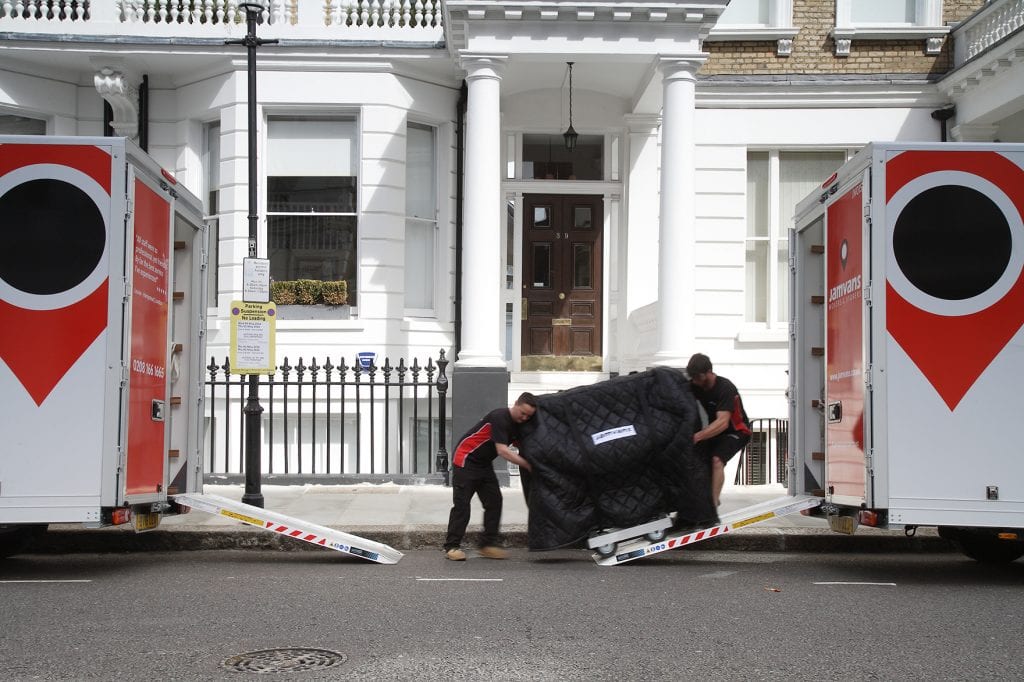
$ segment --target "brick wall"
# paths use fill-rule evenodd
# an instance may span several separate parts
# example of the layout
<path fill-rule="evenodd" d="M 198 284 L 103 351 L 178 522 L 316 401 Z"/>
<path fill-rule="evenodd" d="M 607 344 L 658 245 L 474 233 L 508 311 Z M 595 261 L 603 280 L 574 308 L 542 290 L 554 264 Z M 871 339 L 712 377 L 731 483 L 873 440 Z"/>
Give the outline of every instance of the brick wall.
<path fill-rule="evenodd" d="M 853 40 L 849 57 L 836 57 L 834 41 L 829 35 L 835 24 L 835 0 L 793 0 L 793 25 L 800 29 L 793 41 L 792 53 L 789 57 L 776 56 L 776 41 L 705 42 L 704 48 L 711 56 L 699 74 L 707 75 L 890 74 L 943 74 L 951 68 L 952 58 L 951 41 L 947 36 L 940 54 L 926 55 L 924 39 L 902 40 Z M 985 4 L 983 0 L 943 0 L 943 22 L 949 24 L 963 20 Z"/>

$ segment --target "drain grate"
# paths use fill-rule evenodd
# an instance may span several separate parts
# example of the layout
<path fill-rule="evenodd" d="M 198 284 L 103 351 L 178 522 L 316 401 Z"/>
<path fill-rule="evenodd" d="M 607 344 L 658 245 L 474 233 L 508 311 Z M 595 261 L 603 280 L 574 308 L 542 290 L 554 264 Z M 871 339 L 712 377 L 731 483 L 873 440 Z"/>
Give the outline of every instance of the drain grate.
<path fill-rule="evenodd" d="M 263 650 L 235 655 L 225 660 L 222 665 L 230 671 L 253 673 L 289 673 L 315 671 L 341 664 L 347 660 L 346 655 L 338 652 L 321 649 L 296 647 Z"/>

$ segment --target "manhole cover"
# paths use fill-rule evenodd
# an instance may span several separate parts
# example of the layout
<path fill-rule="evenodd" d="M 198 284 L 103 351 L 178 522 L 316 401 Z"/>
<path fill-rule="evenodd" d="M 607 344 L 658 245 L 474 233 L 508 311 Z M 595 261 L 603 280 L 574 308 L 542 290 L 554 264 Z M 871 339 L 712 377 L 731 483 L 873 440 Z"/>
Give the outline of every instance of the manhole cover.
<path fill-rule="evenodd" d="M 348 658 L 344 654 L 329 650 L 310 648 L 295 647 L 263 650 L 235 655 L 225 660 L 222 665 L 229 670 L 250 673 L 285 673 L 313 671 L 328 668 L 345 662 Z"/>

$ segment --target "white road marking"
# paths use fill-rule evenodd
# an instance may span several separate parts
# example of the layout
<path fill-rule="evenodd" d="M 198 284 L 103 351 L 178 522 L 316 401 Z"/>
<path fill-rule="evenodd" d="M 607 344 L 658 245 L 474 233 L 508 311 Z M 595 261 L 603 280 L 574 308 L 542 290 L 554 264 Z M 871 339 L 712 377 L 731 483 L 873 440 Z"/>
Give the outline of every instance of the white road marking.
<path fill-rule="evenodd" d="M 726 571 L 718 571 L 698 576 L 700 578 L 709 578 L 713 579 L 724 578 L 734 575 L 738 572 L 734 571 Z"/>
<path fill-rule="evenodd" d="M 428 578 L 416 577 L 415 580 L 420 581 L 431 581 L 444 582 L 448 581 L 471 582 L 502 582 L 503 578 Z"/>
<path fill-rule="evenodd" d="M 897 587 L 896 583 L 888 582 L 864 582 L 842 581 L 823 581 L 821 582 L 814 582 L 815 585 L 853 585 L 876 586 L 882 586 Z"/>
<path fill-rule="evenodd" d="M 91 583 L 93 580 L 81 579 L 76 579 L 58 580 L 0 580 L 0 583 L 8 584 L 13 583 Z"/>

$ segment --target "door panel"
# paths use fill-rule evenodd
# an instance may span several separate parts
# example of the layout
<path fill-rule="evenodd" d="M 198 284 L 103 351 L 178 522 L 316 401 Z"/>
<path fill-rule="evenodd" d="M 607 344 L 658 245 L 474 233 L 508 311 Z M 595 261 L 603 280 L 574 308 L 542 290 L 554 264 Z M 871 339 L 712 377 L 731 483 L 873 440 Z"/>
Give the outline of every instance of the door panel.
<path fill-rule="evenodd" d="M 524 369 L 600 369 L 601 339 L 602 229 L 603 199 L 595 196 L 526 195 L 524 200 L 522 353 L 524 357 Z M 541 366 L 529 359 L 538 356 L 551 356 L 556 360 Z M 558 362 L 558 358 L 589 358 L 583 362 Z"/>

